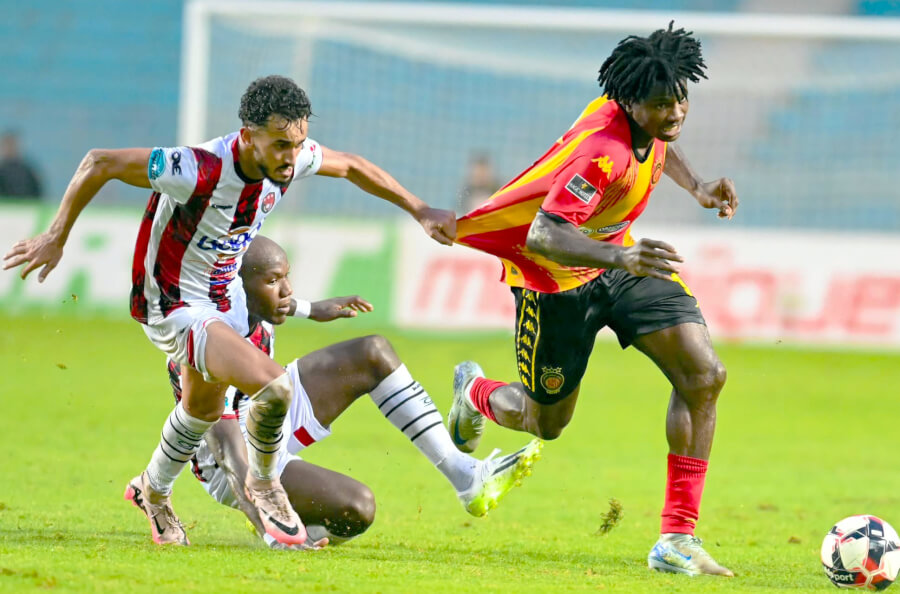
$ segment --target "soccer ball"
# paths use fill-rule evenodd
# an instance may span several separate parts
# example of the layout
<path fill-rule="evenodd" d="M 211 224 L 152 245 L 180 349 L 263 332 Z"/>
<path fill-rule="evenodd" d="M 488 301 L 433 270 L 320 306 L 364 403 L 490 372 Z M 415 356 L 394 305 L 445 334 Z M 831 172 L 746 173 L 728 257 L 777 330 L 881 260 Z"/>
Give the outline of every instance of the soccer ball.
<path fill-rule="evenodd" d="M 900 538 L 895 530 L 886 522 L 875 516 L 869 515 L 858 515 L 846 518 L 834 525 L 824 539 L 821 550 L 821 558 L 825 573 L 835 586 L 843 588 L 856 588 L 874 590 L 882 590 L 888 587 L 896 578 L 900 569 Z"/>

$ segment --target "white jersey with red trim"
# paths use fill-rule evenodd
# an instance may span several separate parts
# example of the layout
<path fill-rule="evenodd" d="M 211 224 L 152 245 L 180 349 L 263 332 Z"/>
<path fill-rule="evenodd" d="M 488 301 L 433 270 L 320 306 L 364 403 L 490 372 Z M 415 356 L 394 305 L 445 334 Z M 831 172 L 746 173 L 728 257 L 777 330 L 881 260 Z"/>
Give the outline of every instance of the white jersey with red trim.
<path fill-rule="evenodd" d="M 192 147 L 154 148 L 148 164 L 148 177 L 153 190 L 138 233 L 132 271 L 131 315 L 140 322 L 151 325 L 160 321 L 177 308 L 193 305 L 205 305 L 229 312 L 236 291 L 244 290 L 238 273 L 243 255 L 269 215 L 287 190 L 287 185 L 279 185 L 267 179 L 251 180 L 244 175 L 238 162 L 238 132 Z M 316 141 L 306 138 L 294 167 L 294 180 L 316 174 L 322 163 L 322 148 Z"/>

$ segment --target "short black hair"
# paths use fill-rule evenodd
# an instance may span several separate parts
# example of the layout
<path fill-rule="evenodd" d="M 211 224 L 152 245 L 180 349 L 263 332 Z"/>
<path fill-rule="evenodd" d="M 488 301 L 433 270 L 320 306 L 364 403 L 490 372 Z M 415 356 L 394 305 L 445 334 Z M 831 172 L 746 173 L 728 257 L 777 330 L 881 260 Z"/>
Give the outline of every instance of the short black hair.
<path fill-rule="evenodd" d="M 254 80 L 248 87 L 241 99 L 239 112 L 239 116 L 244 126 L 252 125 L 265 126 L 272 115 L 279 115 L 292 122 L 297 120 L 306 119 L 311 115 L 311 105 L 307 94 L 289 78 L 277 75 L 271 75 Z"/>
<path fill-rule="evenodd" d="M 647 37 L 629 36 L 621 40 L 600 68 L 598 80 L 605 93 L 610 99 L 626 104 L 646 100 L 654 86 L 662 84 L 680 98 L 687 97 L 686 81 L 699 82 L 700 78 L 707 78 L 703 70 L 707 67 L 702 56 L 700 42 L 682 28 L 673 31 L 674 21 L 670 21 L 668 29 L 659 29 Z"/>

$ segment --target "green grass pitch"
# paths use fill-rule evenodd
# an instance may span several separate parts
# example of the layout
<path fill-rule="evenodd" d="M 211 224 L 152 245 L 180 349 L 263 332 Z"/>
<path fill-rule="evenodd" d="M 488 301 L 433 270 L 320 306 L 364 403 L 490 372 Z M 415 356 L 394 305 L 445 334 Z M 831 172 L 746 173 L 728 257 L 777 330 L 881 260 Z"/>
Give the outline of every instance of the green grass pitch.
<path fill-rule="evenodd" d="M 305 458 L 360 479 L 375 491 L 378 509 L 374 526 L 348 545 L 312 553 L 270 552 L 250 534 L 241 515 L 211 501 L 188 472 L 179 479 L 173 500 L 193 543 L 190 548 L 158 548 L 151 543 L 146 519 L 121 499 L 124 486 L 147 462 L 172 403 L 162 358 L 133 321 L 55 316 L 10 317 L 0 313 L 0 401 L 3 409 L 0 418 L 0 591 L 307 592 L 568 592 L 572 591 L 691 592 L 832 591 L 817 558 L 822 537 L 835 521 L 852 514 L 873 513 L 900 527 L 900 475 L 896 462 L 896 429 L 900 414 L 900 355 L 801 351 L 775 345 L 765 348 L 719 345 L 730 378 L 719 402 L 717 433 L 698 531 L 713 555 L 739 575 L 733 580 L 662 575 L 648 571 L 645 557 L 657 535 L 665 472 L 664 419 L 669 390 L 663 376 L 638 353 L 607 342 L 597 343 L 574 420 L 559 440 L 548 442 L 533 475 L 484 520 L 467 516 L 447 483 L 364 398 L 334 424 L 332 437 L 306 452 Z M 511 337 L 503 335 L 421 334 L 386 330 L 402 358 L 447 415 L 453 364 L 464 358 L 479 359 L 490 376 L 510 380 L 514 369 Z M 360 334 L 352 319 L 326 325 L 293 320 L 280 330 L 276 350 L 282 363 L 323 345 Z M 491 425 L 478 453 L 485 456 L 494 446 L 510 450 L 529 438 Z M 597 534 L 611 497 L 624 507 L 621 522 L 605 536 Z"/>

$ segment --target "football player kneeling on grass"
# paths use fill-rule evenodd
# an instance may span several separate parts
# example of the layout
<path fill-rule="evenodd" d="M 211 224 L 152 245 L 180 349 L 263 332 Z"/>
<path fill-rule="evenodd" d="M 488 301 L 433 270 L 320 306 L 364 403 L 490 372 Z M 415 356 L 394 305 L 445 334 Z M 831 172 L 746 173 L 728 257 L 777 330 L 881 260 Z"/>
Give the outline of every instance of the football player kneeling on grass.
<path fill-rule="evenodd" d="M 350 477 L 302 460 L 294 455 L 331 434 L 330 424 L 356 400 L 367 393 L 387 420 L 400 430 L 450 482 L 468 513 L 481 517 L 526 476 L 539 456 L 542 442 L 536 439 L 517 452 L 499 458 L 496 451 L 483 461 L 457 450 L 443 425 L 442 417 L 426 391 L 411 375 L 385 337 L 372 335 L 337 343 L 293 361 L 285 367 L 295 390 L 282 430 L 284 434 L 276 468 L 291 504 L 308 530 L 308 538 L 302 548 L 316 548 L 326 543 L 339 544 L 364 532 L 374 520 L 375 504 L 370 488 Z M 359 297 L 339 297 L 311 303 L 293 300 L 286 254 L 274 241 L 257 236 L 245 256 L 240 272 L 247 296 L 250 332 L 246 339 L 270 356 L 274 356 L 274 326 L 283 324 L 289 316 L 304 317 L 323 322 L 371 311 L 373 306 Z M 232 387 L 227 391 L 224 415 L 206 434 L 191 466 L 209 494 L 222 504 L 241 509 L 272 548 L 286 548 L 267 535 L 255 507 L 247 498 L 243 479 L 247 468 L 247 447 L 254 447 L 242 434 L 249 410 L 247 396 Z M 182 389 L 180 367 L 173 361 L 169 362 L 170 379 L 177 400 Z"/>

